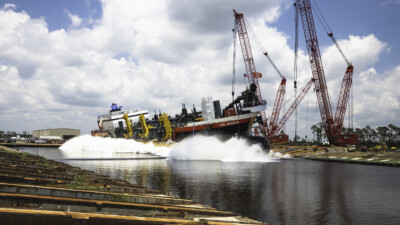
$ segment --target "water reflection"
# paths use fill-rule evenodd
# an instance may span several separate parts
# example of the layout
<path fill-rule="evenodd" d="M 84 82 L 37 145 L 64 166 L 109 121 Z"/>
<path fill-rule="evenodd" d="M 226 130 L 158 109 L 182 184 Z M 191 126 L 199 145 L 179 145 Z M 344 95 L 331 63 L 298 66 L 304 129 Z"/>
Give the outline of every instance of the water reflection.
<path fill-rule="evenodd" d="M 143 186 L 154 189 L 159 190 L 166 193 L 170 191 L 169 189 L 170 177 L 170 171 L 167 163 L 165 159 L 156 159 L 150 160 L 144 159 L 137 159 L 135 160 L 88 160 L 90 161 L 82 160 L 63 160 L 63 162 L 86 169 L 102 174 Z"/>
<path fill-rule="evenodd" d="M 398 168 L 321 162 L 304 160 L 281 160 L 276 162 L 260 163 L 237 162 L 171 160 L 160 159 L 112 160 L 63 160 L 57 150 L 50 151 L 46 149 L 38 152 L 38 154 L 60 160 L 72 165 L 77 166 L 154 189 L 173 194 L 183 198 L 192 199 L 199 202 L 219 209 L 232 211 L 247 217 L 274 224 L 399 224 L 400 218 L 398 211 L 400 207 L 400 174 Z"/>

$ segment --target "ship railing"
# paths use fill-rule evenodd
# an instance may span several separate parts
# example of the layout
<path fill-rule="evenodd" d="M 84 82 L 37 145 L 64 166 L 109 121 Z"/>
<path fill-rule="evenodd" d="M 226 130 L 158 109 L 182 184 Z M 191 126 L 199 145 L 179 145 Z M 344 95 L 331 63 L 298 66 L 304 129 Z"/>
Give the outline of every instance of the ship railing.
<path fill-rule="evenodd" d="M 139 110 L 135 109 L 137 110 L 135 110 L 121 111 L 117 113 L 113 113 L 113 115 L 122 115 L 128 113 L 133 113 L 141 111 Z M 108 114 L 103 114 L 105 115 L 100 115 L 99 114 L 98 119 L 102 118 L 107 117 L 110 115 Z"/>
<path fill-rule="evenodd" d="M 251 107 L 256 106 L 265 105 L 267 104 L 266 100 L 260 100 L 262 101 L 252 102 L 248 102 L 244 104 L 243 103 L 243 107 Z"/>

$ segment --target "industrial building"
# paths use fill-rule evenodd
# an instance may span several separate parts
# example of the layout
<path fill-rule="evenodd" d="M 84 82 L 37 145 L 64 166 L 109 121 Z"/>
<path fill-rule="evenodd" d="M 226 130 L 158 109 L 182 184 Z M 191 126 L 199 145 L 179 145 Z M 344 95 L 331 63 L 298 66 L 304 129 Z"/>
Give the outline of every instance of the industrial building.
<path fill-rule="evenodd" d="M 32 134 L 33 137 L 37 138 L 52 139 L 56 139 L 60 138 L 64 140 L 67 140 L 76 136 L 78 136 L 80 135 L 80 131 L 79 129 L 61 128 L 53 128 L 55 129 L 50 129 L 34 130 Z"/>

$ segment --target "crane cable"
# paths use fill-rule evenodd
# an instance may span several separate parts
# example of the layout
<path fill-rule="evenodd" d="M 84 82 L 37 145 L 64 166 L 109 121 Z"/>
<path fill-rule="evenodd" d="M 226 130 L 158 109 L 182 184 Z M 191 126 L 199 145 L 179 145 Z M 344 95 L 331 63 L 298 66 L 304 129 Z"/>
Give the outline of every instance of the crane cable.
<path fill-rule="evenodd" d="M 328 24 L 319 8 L 316 2 L 314 1 L 316 0 L 313 0 L 314 5 L 312 3 L 311 6 L 313 10 L 316 14 L 323 27 L 327 34 L 331 33 L 332 32 Z M 313 6 L 315 5 L 315 7 Z M 321 19 L 322 17 L 322 21 Z"/>
<path fill-rule="evenodd" d="M 281 79 L 285 79 L 285 78 L 274 63 L 261 43 L 261 41 L 260 41 L 250 25 L 244 17 L 244 20 L 246 24 L 246 26 L 250 32 L 250 33 L 263 53 L 267 58 L 274 68 L 278 74 L 281 78 Z"/>
<path fill-rule="evenodd" d="M 245 22 L 246 26 L 250 32 L 251 36 L 253 37 L 256 42 L 256 43 L 260 49 L 267 58 L 268 60 L 271 64 L 282 80 L 285 79 L 286 79 L 282 74 L 275 64 L 269 56 L 266 50 L 257 36 L 251 26 L 246 19 L 247 18 L 243 18 Z"/>
<path fill-rule="evenodd" d="M 299 11 L 298 6 L 299 8 L 298 0 L 296 0 L 295 4 L 294 2 L 295 12 L 295 50 L 294 69 L 294 85 L 295 101 L 297 101 L 297 73 L 298 67 L 297 69 L 298 59 L 298 33 L 299 15 Z M 296 106 L 295 113 L 295 138 L 297 138 L 297 108 Z"/>
<path fill-rule="evenodd" d="M 307 143 L 308 140 L 308 110 L 309 112 L 308 103 L 308 95 L 307 98 L 307 105 L 306 110 L 307 108 L 306 113 L 306 136 L 305 137 Z"/>
<path fill-rule="evenodd" d="M 234 28 L 232 29 L 233 35 L 233 68 L 232 87 L 232 102 L 234 101 L 235 87 L 235 83 L 236 63 L 236 38 L 237 24 L 235 19 Z"/>
<path fill-rule="evenodd" d="M 331 29 L 328 24 L 325 18 L 319 8 L 315 0 L 313 0 L 313 3 L 315 4 L 311 4 L 311 6 L 322 26 L 327 34 L 331 39 L 344 59 L 347 65 L 350 66 L 351 64 L 351 63 L 347 58 L 341 49 L 336 40 Z"/>

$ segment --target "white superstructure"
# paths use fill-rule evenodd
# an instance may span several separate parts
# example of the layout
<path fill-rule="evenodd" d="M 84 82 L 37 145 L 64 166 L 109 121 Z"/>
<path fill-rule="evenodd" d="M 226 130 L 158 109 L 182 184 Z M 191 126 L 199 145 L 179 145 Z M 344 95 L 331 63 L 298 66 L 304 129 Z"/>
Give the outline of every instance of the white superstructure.
<path fill-rule="evenodd" d="M 98 116 L 97 122 L 100 129 L 104 131 L 113 131 L 117 128 L 121 127 L 122 128 L 126 128 L 126 123 L 123 118 L 123 114 L 128 114 L 128 118 L 130 119 L 131 123 L 134 123 L 139 121 L 139 117 L 140 115 L 144 115 L 145 119 L 148 119 L 148 111 L 146 110 L 134 110 L 122 111 L 121 108 L 114 107 L 108 114 Z"/>

